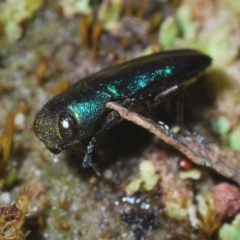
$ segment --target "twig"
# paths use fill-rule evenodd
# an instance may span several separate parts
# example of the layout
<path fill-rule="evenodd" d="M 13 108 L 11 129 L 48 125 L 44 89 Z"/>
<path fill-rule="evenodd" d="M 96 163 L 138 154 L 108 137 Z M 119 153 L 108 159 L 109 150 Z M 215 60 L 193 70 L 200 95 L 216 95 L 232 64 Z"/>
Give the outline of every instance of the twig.
<path fill-rule="evenodd" d="M 106 106 L 111 109 L 117 112 L 121 117 L 138 125 L 152 133 L 157 137 L 171 146 L 176 149 L 187 157 L 192 161 L 197 164 L 206 166 L 214 170 L 220 174 L 226 177 L 231 179 L 240 185 L 240 152 L 235 152 L 229 149 L 212 143 L 208 144 L 204 144 L 200 141 L 198 136 L 187 131 L 185 131 L 184 135 L 176 134 L 174 133 L 164 125 L 160 125 L 149 119 L 129 110 L 114 102 L 109 102 Z"/>

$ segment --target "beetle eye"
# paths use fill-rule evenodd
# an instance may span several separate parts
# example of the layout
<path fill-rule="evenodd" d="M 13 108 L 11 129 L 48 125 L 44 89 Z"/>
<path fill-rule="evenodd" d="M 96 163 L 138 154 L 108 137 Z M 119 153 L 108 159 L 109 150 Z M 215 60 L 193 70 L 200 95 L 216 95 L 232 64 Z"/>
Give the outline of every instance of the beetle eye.
<path fill-rule="evenodd" d="M 58 126 L 60 134 L 63 140 L 63 141 L 67 142 L 68 141 L 73 140 L 76 134 L 78 129 L 76 121 L 70 114 L 66 112 L 61 112 L 63 113 L 60 113 L 58 122 Z"/>

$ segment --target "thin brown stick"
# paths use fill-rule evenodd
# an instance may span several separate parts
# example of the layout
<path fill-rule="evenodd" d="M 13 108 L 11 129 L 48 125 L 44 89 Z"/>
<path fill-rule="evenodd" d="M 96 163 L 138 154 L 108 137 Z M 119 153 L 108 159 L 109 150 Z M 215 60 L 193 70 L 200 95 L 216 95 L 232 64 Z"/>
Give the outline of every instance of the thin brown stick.
<path fill-rule="evenodd" d="M 149 119 L 129 110 L 114 102 L 109 102 L 106 106 L 111 109 L 117 112 L 121 117 L 138 125 L 152 133 L 157 137 L 171 146 L 176 149 L 195 163 L 199 165 L 203 165 L 208 167 L 214 170 L 220 174 L 226 177 L 231 179 L 240 185 L 240 153 L 232 151 L 232 150 L 212 143 L 205 146 L 203 143 L 201 143 L 197 136 L 186 131 L 184 135 L 176 134 L 172 133 L 171 130 L 156 123 L 150 119 Z"/>

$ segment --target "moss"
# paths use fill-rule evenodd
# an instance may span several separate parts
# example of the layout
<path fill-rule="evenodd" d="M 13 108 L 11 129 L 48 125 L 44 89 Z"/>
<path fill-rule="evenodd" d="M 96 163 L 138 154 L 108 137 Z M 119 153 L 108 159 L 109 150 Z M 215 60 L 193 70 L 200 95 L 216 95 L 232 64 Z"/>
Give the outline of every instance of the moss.
<path fill-rule="evenodd" d="M 29 231 L 25 231 L 23 226 L 25 222 L 25 218 L 29 208 L 29 204 L 30 204 L 32 197 L 32 193 L 29 191 L 24 189 L 20 191 L 19 192 L 14 203 L 8 206 L 2 206 L 0 209 L 0 239 L 6 240 L 9 239 L 22 240 L 26 239 L 29 234 Z"/>

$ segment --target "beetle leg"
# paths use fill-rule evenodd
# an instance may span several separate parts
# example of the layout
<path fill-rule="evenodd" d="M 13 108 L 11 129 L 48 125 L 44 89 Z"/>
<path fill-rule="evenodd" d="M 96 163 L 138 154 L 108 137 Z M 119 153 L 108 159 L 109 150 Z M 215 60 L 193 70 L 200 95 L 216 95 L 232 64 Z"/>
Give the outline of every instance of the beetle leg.
<path fill-rule="evenodd" d="M 82 163 L 83 167 L 87 168 L 91 168 L 95 171 L 97 175 L 100 175 L 100 173 L 97 169 L 97 165 L 92 162 L 92 157 L 93 151 L 95 147 L 97 141 L 100 136 L 113 125 L 114 125 L 115 121 L 119 118 L 119 114 L 116 112 L 115 111 L 111 111 L 106 117 L 101 127 L 96 133 L 90 140 L 87 146 L 86 152 Z M 127 100 L 123 101 L 122 105 L 130 109 L 136 99 L 125 99 Z"/>
<path fill-rule="evenodd" d="M 92 161 L 92 157 L 93 151 L 95 147 L 97 141 L 100 136 L 113 125 L 119 116 L 117 112 L 113 111 L 111 111 L 106 117 L 101 127 L 90 140 L 87 146 L 86 152 L 82 163 L 83 167 L 87 168 L 91 168 L 95 171 L 97 175 L 100 175 L 99 171 L 97 170 L 96 163 L 95 165 Z"/>
<path fill-rule="evenodd" d="M 165 100 L 168 96 L 173 94 L 177 94 L 176 103 L 176 124 L 180 126 L 181 128 L 183 125 L 183 113 L 184 95 L 184 89 L 182 86 L 181 88 L 177 85 L 175 85 L 171 87 L 162 92 L 155 96 L 155 101 L 161 102 Z"/>
<path fill-rule="evenodd" d="M 184 107 L 184 89 L 183 89 L 177 94 L 176 101 L 176 106 L 175 104 L 176 111 L 175 109 L 176 113 L 176 118 L 175 120 L 177 125 L 181 128 L 184 126 L 184 119 L 183 115 L 184 111 L 183 113 Z"/>
<path fill-rule="evenodd" d="M 168 88 L 164 91 L 162 91 L 158 94 L 155 96 L 154 101 L 161 103 L 162 102 L 166 99 L 171 95 L 180 91 L 179 86 L 177 85 L 173 85 L 173 86 Z"/>
<path fill-rule="evenodd" d="M 157 118 L 156 117 L 150 108 L 147 106 L 142 97 L 138 97 L 136 101 L 140 104 L 144 111 L 150 118 L 156 122 L 157 122 Z"/>

